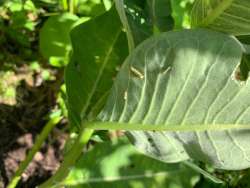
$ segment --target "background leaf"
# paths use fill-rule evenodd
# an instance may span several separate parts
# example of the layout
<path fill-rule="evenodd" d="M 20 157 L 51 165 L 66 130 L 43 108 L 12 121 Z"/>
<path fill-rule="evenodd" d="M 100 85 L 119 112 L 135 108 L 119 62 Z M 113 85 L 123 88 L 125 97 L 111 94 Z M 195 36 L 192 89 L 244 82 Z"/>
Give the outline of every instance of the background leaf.
<path fill-rule="evenodd" d="M 68 99 L 69 117 L 73 123 L 79 126 L 82 120 L 86 115 L 89 106 L 93 107 L 94 104 L 99 100 L 103 100 L 111 87 L 116 73 L 116 69 L 121 63 L 127 55 L 127 50 L 125 34 L 122 31 L 122 27 L 118 16 L 114 8 L 110 10 L 110 11 L 104 14 L 74 28 L 71 34 L 73 49 L 73 53 L 71 61 L 66 70 L 66 84 Z M 101 102 L 99 106 L 103 106 Z"/>
<path fill-rule="evenodd" d="M 39 41 L 40 51 L 44 57 L 49 58 L 52 56 L 63 57 L 65 57 L 66 53 L 70 50 L 71 50 L 71 45 L 70 38 L 69 34 L 74 25 L 79 18 L 75 15 L 69 13 L 65 13 L 61 15 L 52 16 L 46 21 L 41 30 L 40 33 Z"/>
<path fill-rule="evenodd" d="M 172 12 L 171 7 L 171 1 L 169 0 L 147 0 L 147 9 L 148 15 L 150 15 L 152 26 L 153 24 L 153 31 L 156 32 L 165 32 L 170 30 L 173 29 L 174 21 L 171 15 Z"/>
<path fill-rule="evenodd" d="M 222 1 L 214 0 L 196 0 L 193 8 L 192 15 L 192 23 L 193 27 L 207 27 L 211 29 L 228 33 L 235 35 L 250 35 L 250 1 L 246 0 L 220 0 Z"/>
<path fill-rule="evenodd" d="M 155 0 L 151 1 L 145 0 L 141 1 L 127 0 L 121 0 L 123 1 L 116 0 L 116 7 L 119 14 L 122 22 L 127 32 L 127 36 L 131 50 L 130 51 L 147 38 L 151 36 L 155 33 L 165 32 L 173 29 L 174 22 L 171 13 L 171 4 L 169 0 Z"/>

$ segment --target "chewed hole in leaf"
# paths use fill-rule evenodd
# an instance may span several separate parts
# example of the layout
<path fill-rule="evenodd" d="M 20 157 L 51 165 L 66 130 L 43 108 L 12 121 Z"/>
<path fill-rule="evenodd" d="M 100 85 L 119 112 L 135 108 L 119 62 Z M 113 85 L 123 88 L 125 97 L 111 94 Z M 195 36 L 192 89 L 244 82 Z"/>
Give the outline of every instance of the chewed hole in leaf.
<path fill-rule="evenodd" d="M 243 85 L 244 83 L 247 79 L 247 76 L 245 79 L 245 75 L 241 72 L 240 67 L 236 67 L 238 68 L 234 71 L 234 73 L 232 77 L 233 80 L 237 82 L 236 83 L 240 84 L 238 85 Z M 247 74 L 248 76 L 248 73 Z"/>
<path fill-rule="evenodd" d="M 236 73 L 236 80 L 238 77 L 238 80 L 242 81 L 246 81 L 248 79 L 250 68 L 250 55 L 248 54 L 243 54 L 240 65 L 238 69 L 235 73 Z"/>

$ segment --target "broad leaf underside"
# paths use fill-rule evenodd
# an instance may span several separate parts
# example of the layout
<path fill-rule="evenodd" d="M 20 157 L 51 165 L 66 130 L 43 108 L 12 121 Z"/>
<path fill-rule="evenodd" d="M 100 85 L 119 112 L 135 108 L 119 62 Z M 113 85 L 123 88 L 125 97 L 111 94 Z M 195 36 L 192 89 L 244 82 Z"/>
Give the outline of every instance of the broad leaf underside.
<path fill-rule="evenodd" d="M 240 125 L 250 125 L 250 86 L 249 82 L 241 84 L 234 80 L 234 72 L 240 62 L 242 55 L 242 48 L 240 44 L 236 39 L 220 33 L 199 29 L 201 30 L 189 30 L 174 32 L 170 32 L 148 39 L 136 48 L 132 54 L 128 57 L 118 75 L 112 90 L 108 101 L 105 107 L 98 117 L 99 120 L 107 122 L 117 122 L 130 124 L 134 123 L 151 125 L 157 127 L 159 125 L 174 126 L 197 125 L 207 127 L 220 124 L 224 126 L 231 124 Z M 191 158 L 213 164 L 215 167 L 223 169 L 242 169 L 250 167 L 250 130 L 229 129 L 222 131 L 158 132 L 148 131 L 132 131 L 128 132 L 129 136 L 137 148 L 146 154 L 163 161 L 168 162 L 178 162 Z"/>

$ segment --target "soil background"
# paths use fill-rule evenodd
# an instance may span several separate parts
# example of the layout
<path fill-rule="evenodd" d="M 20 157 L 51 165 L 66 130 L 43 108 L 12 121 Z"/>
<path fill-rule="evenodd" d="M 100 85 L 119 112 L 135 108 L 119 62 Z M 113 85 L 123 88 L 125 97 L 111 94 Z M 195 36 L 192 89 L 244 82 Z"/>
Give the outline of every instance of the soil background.
<path fill-rule="evenodd" d="M 6 187 L 17 169 L 21 161 L 25 159 L 29 150 L 32 148 L 36 137 L 41 131 L 48 120 L 48 115 L 52 109 L 56 107 L 56 96 L 63 78 L 63 72 L 56 70 L 55 75 L 56 79 L 53 81 L 43 81 L 38 83 L 41 79 L 39 74 L 32 75 L 29 80 L 23 78 L 27 78 L 27 72 L 17 72 L 12 79 L 16 82 L 18 79 L 18 84 L 16 88 L 16 99 L 14 104 L 6 104 L 5 101 L 0 101 L 0 188 Z M 22 188 L 33 188 L 45 181 L 57 170 L 62 160 L 63 147 L 67 138 L 67 135 L 64 130 L 66 124 L 66 120 L 62 120 L 53 130 L 39 152 L 35 156 L 33 160 L 23 174 L 20 182 L 17 187 Z"/>

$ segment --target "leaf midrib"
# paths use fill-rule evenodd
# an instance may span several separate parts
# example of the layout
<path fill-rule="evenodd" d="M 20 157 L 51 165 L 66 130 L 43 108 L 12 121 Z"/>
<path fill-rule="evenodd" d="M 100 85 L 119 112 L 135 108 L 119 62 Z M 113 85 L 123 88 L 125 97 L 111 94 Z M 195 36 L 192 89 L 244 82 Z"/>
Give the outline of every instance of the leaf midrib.
<path fill-rule="evenodd" d="M 94 121 L 90 122 L 85 122 L 84 125 L 87 128 L 97 130 L 114 130 L 135 131 L 159 131 L 174 132 L 178 131 L 182 132 L 189 131 L 219 131 L 236 129 L 240 129 L 244 130 L 249 129 L 250 131 L 250 124 L 185 124 L 181 126 L 172 124 L 171 125 L 157 124 L 151 124 L 131 123 L 113 122 L 103 121 Z"/>

